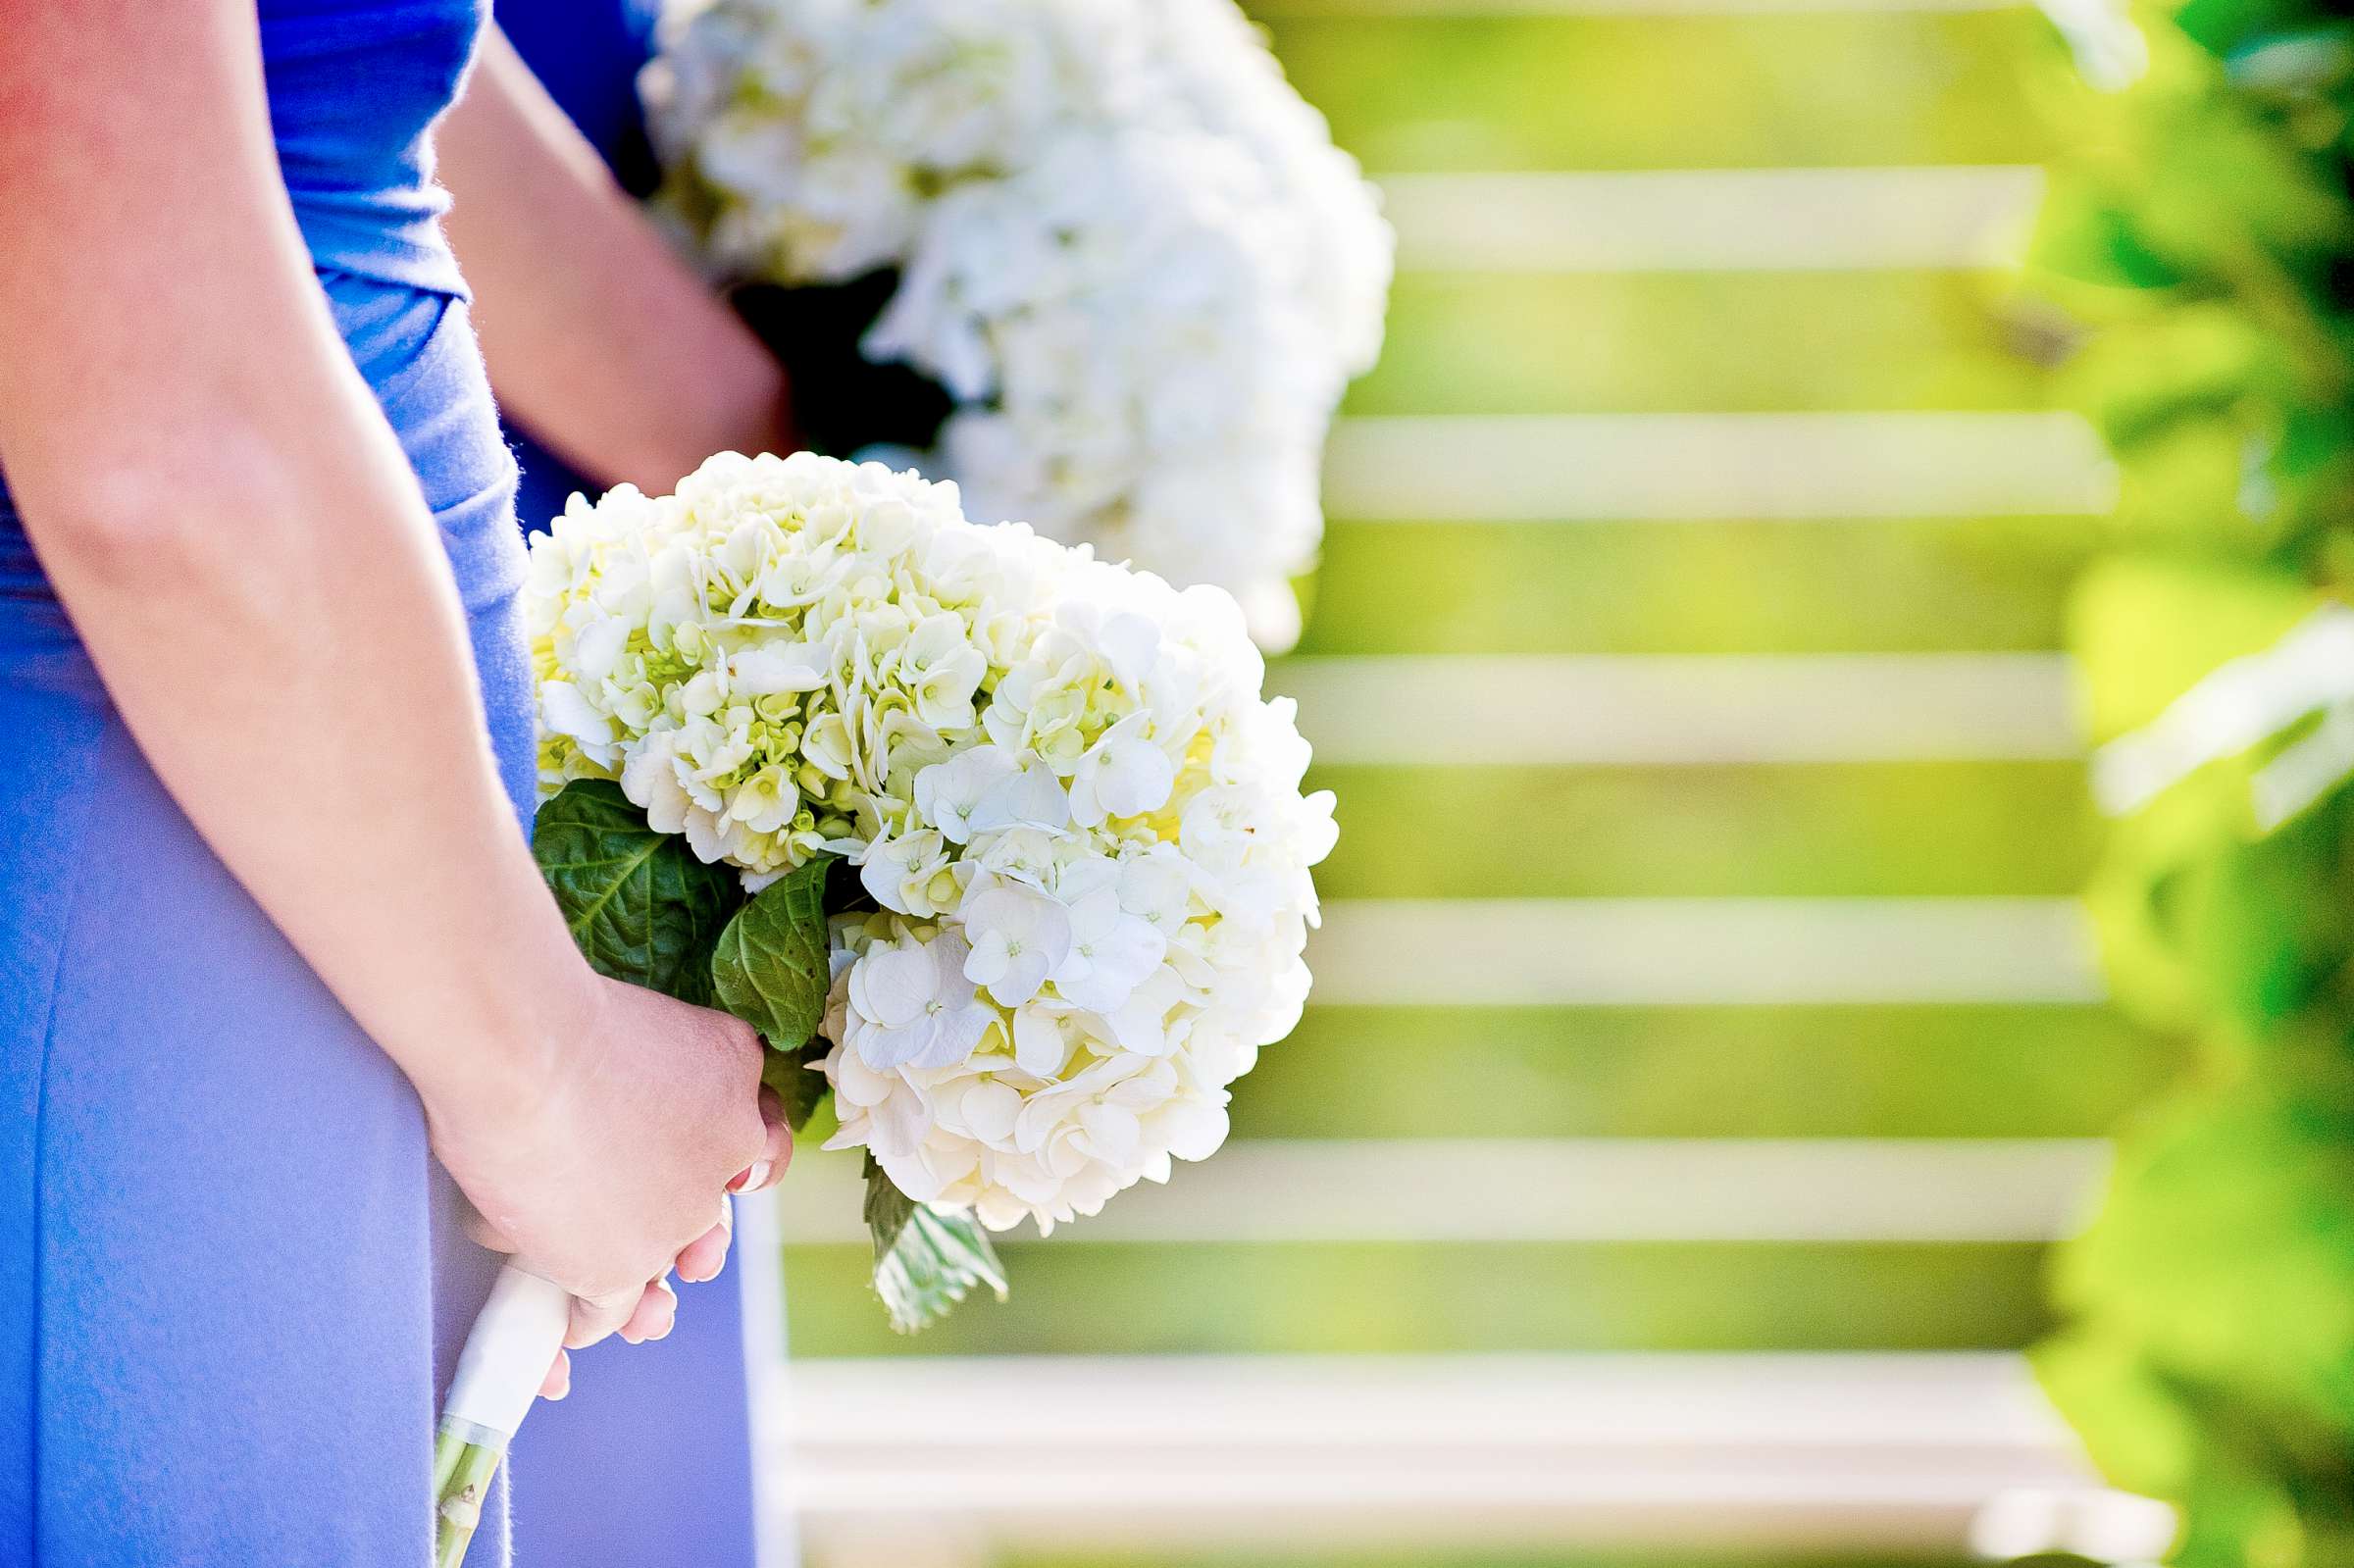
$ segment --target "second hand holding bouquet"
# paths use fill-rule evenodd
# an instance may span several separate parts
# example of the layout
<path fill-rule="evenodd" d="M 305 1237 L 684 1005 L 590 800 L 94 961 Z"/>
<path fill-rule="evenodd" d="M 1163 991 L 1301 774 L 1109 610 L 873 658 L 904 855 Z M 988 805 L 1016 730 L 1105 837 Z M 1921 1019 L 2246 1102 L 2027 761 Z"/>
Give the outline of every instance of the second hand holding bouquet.
<path fill-rule="evenodd" d="M 572 506 L 534 546 L 528 597 L 539 697 L 543 794 L 534 847 L 582 947 L 604 973 L 729 1011 L 759 1028 L 796 1131 L 831 1093 L 840 1127 L 826 1147 L 864 1149 L 877 1288 L 896 1326 L 918 1328 L 982 1284 L 1005 1290 L 987 1233 L 1093 1214 L 1118 1190 L 1216 1151 L 1227 1132 L 1228 1086 L 1296 1024 L 1309 985 L 1302 955 L 1316 907 L 1310 870 L 1334 843 L 1330 793 L 1301 794 L 1308 755 L 1287 701 L 1261 699 L 1262 665 L 1232 597 L 1213 587 L 1181 590 L 1009 525 L 981 528 L 960 515 L 954 486 L 809 454 L 747 459 L 728 453 L 656 499 L 627 487 Z M 470 1414 L 460 1382 L 443 1424 L 441 1561 L 452 1562 L 511 1429 Z M 515 1285 L 486 1312 L 469 1347 L 484 1379 L 532 1360 L 522 1404 L 555 1349 L 519 1324 L 543 1292 Z"/>

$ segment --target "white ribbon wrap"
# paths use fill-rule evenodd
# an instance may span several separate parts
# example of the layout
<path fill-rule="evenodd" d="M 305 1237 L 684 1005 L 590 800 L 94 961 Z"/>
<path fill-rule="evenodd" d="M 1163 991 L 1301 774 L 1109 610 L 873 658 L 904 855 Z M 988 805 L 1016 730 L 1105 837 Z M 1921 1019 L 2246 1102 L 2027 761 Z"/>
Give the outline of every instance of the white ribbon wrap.
<path fill-rule="evenodd" d="M 511 1439 L 534 1401 L 563 1342 L 570 1317 L 571 1296 L 560 1288 L 510 1263 L 502 1267 L 488 1298 L 469 1334 L 443 1407 L 443 1421 L 460 1420 Z"/>

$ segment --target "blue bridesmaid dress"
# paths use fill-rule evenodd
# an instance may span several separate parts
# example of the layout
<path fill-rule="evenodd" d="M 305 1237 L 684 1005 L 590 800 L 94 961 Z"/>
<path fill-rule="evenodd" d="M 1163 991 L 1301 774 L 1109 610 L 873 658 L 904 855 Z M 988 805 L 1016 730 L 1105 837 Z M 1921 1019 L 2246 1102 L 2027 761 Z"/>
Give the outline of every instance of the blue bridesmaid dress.
<path fill-rule="evenodd" d="M 516 1439 L 514 1515 L 517 1560 L 525 1568 L 746 1568 L 783 1563 L 790 1544 L 779 1536 L 762 1554 L 747 1366 L 766 1369 L 781 1351 L 783 1330 L 775 1299 L 776 1252 L 764 1196 L 740 1203 L 737 1243 L 719 1280 L 682 1288 L 678 1325 L 664 1341 L 641 1346 L 603 1345 L 576 1355 L 574 1391 L 563 1403 L 537 1406 Z M 555 99 L 627 184 L 641 188 L 647 175 L 635 77 L 652 50 L 654 0 L 495 0 L 496 21 Z M 560 513 L 572 491 L 599 489 L 512 425 L 507 431 L 521 464 L 519 514 L 535 529 Z"/>
<path fill-rule="evenodd" d="M 430 1445 L 439 1388 L 488 1280 L 490 1260 L 460 1234 L 456 1193 L 432 1160 L 417 1096 L 197 835 L 128 733 L 0 490 L 0 1562 L 98 1568 L 215 1564 L 424 1565 L 431 1555 Z M 458 88 L 482 23 L 483 0 L 258 0 L 268 93 L 281 170 L 334 322 L 416 470 L 462 595 L 493 742 L 523 833 L 535 788 L 529 668 L 516 607 L 524 561 L 512 504 L 514 462 L 500 440 L 457 269 L 441 240 L 427 127 Z M 504 1498 L 494 1498 L 472 1556 L 478 1568 L 507 1560 Z M 392 677 L 355 667 L 355 683 Z"/>

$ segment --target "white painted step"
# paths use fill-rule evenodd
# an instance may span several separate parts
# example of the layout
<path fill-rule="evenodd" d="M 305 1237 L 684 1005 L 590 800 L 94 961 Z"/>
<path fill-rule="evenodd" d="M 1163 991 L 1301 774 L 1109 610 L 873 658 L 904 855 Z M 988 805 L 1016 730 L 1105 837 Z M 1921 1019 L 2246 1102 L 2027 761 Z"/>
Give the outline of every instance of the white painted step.
<path fill-rule="evenodd" d="M 1456 18 L 1610 15 L 1758 15 L 1832 13 L 1930 13 L 2003 11 L 2021 8 L 2026 0 L 1249 0 L 1250 13 L 1261 19 L 1434 16 Z"/>
<path fill-rule="evenodd" d="M 2155 1557 L 2172 1528 L 2166 1509 L 2101 1489 L 2017 1357 L 2005 1353 L 1113 1358 L 905 1358 L 793 1363 L 785 1400 L 762 1411 L 777 1439 L 767 1505 L 799 1510 L 813 1567 L 978 1564 L 1008 1550 L 1160 1548 L 1282 1543 L 1320 1549 L 1621 1544 L 1963 1549 L 1973 1541 L 2024 1549 L 2061 1545 L 2108 1561 Z"/>
<path fill-rule="evenodd" d="M 1329 902 L 1306 956 L 1316 979 L 1310 1005 L 1568 1005 L 2083 1003 L 2105 996 L 2089 919 L 2073 899 L 2021 897 L 1878 898 L 1632 898 L 1455 900 L 1378 899 Z"/>
<path fill-rule="evenodd" d="M 1387 214 L 1397 230 L 1401 271 L 1567 273 L 1768 271 L 1975 270 L 2015 267 L 2021 260 L 2044 187 L 2040 169 L 2020 166 L 1919 167 L 1546 173 L 1399 174 L 1379 177 Z"/>
<path fill-rule="evenodd" d="M 1323 500 L 1328 516 L 1358 523 L 1676 521 L 1713 519 L 1829 520 L 2102 514 L 2115 503 L 2117 475 L 2095 431 L 2073 412 L 2043 411 L 1380 416 L 1338 421 L 1325 453 Z"/>
<path fill-rule="evenodd" d="M 1321 763 L 1394 765 L 1730 765 L 1831 762 L 2073 759 L 2084 753 L 2073 666 L 2058 654 L 1360 656 L 1296 657 L 1271 667 L 1269 689 L 1298 699 L 1300 725 Z"/>
<path fill-rule="evenodd" d="M 1422 1139 L 1240 1140 L 1201 1164 L 1180 1164 L 1167 1187 L 1142 1184 L 1055 1236 L 1089 1243 L 1254 1242 L 1274 1244 L 1671 1241 L 1739 1242 L 2044 1242 L 2074 1234 L 2108 1167 L 2108 1146 L 2099 1139 Z M 777 1197 L 783 1234 L 799 1242 L 864 1243 L 857 1158 L 805 1154 Z"/>

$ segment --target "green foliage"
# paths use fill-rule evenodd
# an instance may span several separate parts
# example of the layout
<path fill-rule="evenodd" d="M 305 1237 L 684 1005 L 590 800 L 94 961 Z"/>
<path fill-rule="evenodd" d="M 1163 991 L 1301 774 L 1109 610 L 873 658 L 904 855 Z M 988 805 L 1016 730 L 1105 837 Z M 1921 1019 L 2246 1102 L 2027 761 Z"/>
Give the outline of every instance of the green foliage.
<path fill-rule="evenodd" d="M 813 1070 L 829 1047 L 817 1035 L 829 988 L 829 940 L 823 894 L 832 860 L 820 857 L 801 866 L 743 903 L 719 938 L 710 965 L 716 1003 L 758 1029 L 772 1051 L 763 1078 L 784 1103 L 788 1124 L 796 1135 L 803 1133 L 830 1091 L 823 1077 Z"/>
<path fill-rule="evenodd" d="M 693 1001 L 709 1000 L 709 956 L 713 943 L 742 897 L 736 877 L 728 868 L 703 864 L 677 835 L 658 834 L 614 783 L 576 780 L 539 809 L 534 831 L 534 854 L 577 942 L 593 967 L 607 976 Z"/>
<path fill-rule="evenodd" d="M 2232 1094 L 2192 1093 L 2153 1118 L 2124 1144 L 2114 1201 L 2100 1223 L 2062 1257 L 2056 1294 L 2075 1326 L 2040 1348 L 2035 1359 L 2047 1385 L 2082 1428 L 2095 1458 L 2123 1486 L 2189 1504 L 2180 1556 L 2185 1562 L 2332 1564 L 2354 1561 L 2354 1122 L 2254 1084 Z"/>
<path fill-rule="evenodd" d="M 2183 1506 L 2177 1561 L 2239 1568 L 2328 1568 L 2354 1563 L 2354 792 L 2343 780 L 2282 822 L 2263 821 L 2253 802 L 2257 771 L 2313 727 L 2307 718 L 2234 755 L 2215 755 L 2116 825 L 2090 890 L 2112 981 L 2124 1007 L 2199 1041 L 2193 1073 L 2167 1104 L 2126 1127 L 2104 1208 L 2086 1234 L 2058 1254 L 2054 1302 L 2068 1325 L 2035 1357 L 2047 1386 L 2118 1483 Z M 2345 599 L 2354 560 L 2354 70 L 2347 24 L 2319 8 L 2277 0 L 2197 0 L 2143 20 L 2150 65 L 2129 88 L 2093 99 L 2082 157 L 2058 171 L 2036 252 L 2045 292 L 2085 328 L 2063 383 L 2107 438 L 2122 476 L 2116 552 L 2083 580 L 2071 620 L 2097 735 L 2106 740 L 2147 725 L 2226 662 L 2263 653 L 2324 601 Z"/>
<path fill-rule="evenodd" d="M 742 904 L 719 937 L 711 961 L 711 982 L 719 1005 L 758 1029 L 769 1045 L 780 1052 L 798 1053 L 816 1035 L 829 990 L 828 931 L 823 896 L 830 861 L 819 857 L 791 872 Z"/>
<path fill-rule="evenodd" d="M 897 1332 L 910 1334 L 940 1319 L 978 1285 L 988 1285 L 1001 1302 L 1009 1291 L 1003 1271 L 985 1231 L 970 1214 L 942 1214 L 901 1194 L 870 1155 L 865 1164 L 866 1194 L 863 1207 L 874 1249 L 874 1287 Z"/>
<path fill-rule="evenodd" d="M 810 1127 L 828 1094 L 823 1077 L 810 1069 L 828 1047 L 818 1036 L 830 984 L 825 889 L 832 860 L 814 859 L 746 899 L 734 871 L 697 860 L 682 837 L 654 830 L 615 784 L 577 780 L 540 808 L 535 827 L 534 853 L 577 941 L 599 973 L 700 1004 L 720 1007 L 756 1028 L 771 1048 L 762 1078 L 779 1093 L 796 1135 Z M 875 1241 L 874 1286 L 896 1329 L 907 1334 L 936 1321 L 980 1284 L 1005 1298 L 1007 1280 L 984 1231 L 969 1216 L 940 1215 L 902 1195 L 869 1158 L 865 1217 Z"/>
<path fill-rule="evenodd" d="M 778 1094 L 785 1107 L 788 1125 L 797 1138 L 807 1134 L 815 1123 L 820 1109 L 830 1101 L 830 1088 L 815 1068 L 828 1052 L 829 1041 L 813 1039 L 795 1051 L 771 1050 L 764 1069 L 763 1082 Z"/>
<path fill-rule="evenodd" d="M 2092 330 L 2068 368 L 2067 388 L 2108 437 L 2124 480 L 2121 518 L 2148 543 L 2264 558 L 2334 582 L 2347 564 L 2331 535 L 2344 525 L 2354 481 L 2354 317 L 2348 316 L 2346 259 L 2354 244 L 2345 125 L 2354 97 L 2343 75 L 2264 68 L 2327 18 L 2282 0 L 2204 0 L 2193 8 L 2198 40 L 2161 15 L 2145 21 L 2149 69 L 2128 90 L 2089 98 L 2076 155 L 2058 171 L 2035 252 L 2047 293 Z"/>

